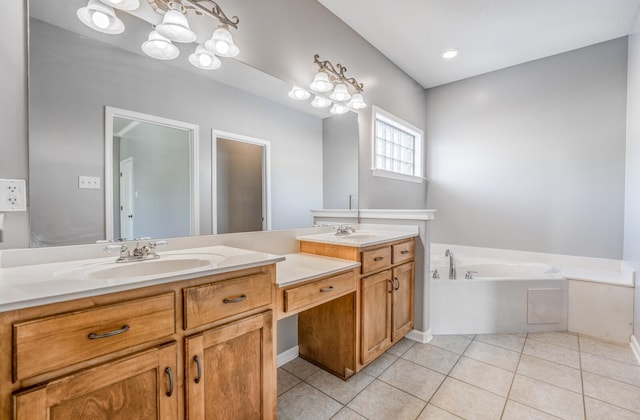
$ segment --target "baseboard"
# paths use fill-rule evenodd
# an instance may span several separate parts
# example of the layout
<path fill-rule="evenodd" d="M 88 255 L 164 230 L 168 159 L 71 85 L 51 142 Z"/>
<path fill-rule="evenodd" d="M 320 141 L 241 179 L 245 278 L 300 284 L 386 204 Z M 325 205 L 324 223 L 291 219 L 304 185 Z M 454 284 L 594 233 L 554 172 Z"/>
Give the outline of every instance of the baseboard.
<path fill-rule="evenodd" d="M 635 336 L 636 335 L 631 335 L 630 342 L 630 346 L 635 356 L 637 362 L 640 364 L 640 343 L 638 340 Z"/>
<path fill-rule="evenodd" d="M 299 346 L 295 346 L 282 352 L 277 355 L 277 367 L 281 367 L 283 365 L 297 358 L 299 354 Z"/>
<path fill-rule="evenodd" d="M 404 337 L 410 340 L 425 344 L 431 341 L 433 338 L 432 334 L 431 329 L 429 329 L 425 332 L 417 330 L 415 330 L 415 329 L 411 331 Z"/>

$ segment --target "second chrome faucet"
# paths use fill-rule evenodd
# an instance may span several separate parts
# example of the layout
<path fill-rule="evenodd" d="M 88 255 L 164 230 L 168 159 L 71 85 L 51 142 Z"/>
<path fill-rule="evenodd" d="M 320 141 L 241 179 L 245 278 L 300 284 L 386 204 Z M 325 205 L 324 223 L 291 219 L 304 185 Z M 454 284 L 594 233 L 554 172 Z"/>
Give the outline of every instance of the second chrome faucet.
<path fill-rule="evenodd" d="M 448 248 L 445 252 L 445 256 L 450 258 L 449 259 L 449 279 L 456 279 L 457 275 L 456 270 L 456 266 L 454 257 L 453 252 L 449 249 Z"/>

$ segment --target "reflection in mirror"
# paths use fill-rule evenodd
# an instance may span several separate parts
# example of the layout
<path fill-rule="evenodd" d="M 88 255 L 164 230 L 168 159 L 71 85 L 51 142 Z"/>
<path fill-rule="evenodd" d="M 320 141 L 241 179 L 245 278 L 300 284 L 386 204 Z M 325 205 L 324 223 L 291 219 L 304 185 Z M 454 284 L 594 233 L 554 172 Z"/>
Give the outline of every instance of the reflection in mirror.
<path fill-rule="evenodd" d="M 175 237 L 199 234 L 198 156 L 198 148 L 195 139 L 199 137 L 196 125 L 110 107 L 105 108 L 105 162 L 106 240 L 128 240 L 145 237 Z"/>
<path fill-rule="evenodd" d="M 212 156 L 212 131 L 232 133 L 268 141 L 271 149 L 269 214 L 272 230 L 312 226 L 310 210 L 324 207 L 323 187 L 337 197 L 331 199 L 339 209 L 347 206 L 348 196 L 357 193 L 357 115 L 352 113 L 328 118 L 329 113 L 292 100 L 287 96 L 292 85 L 233 59 L 223 58 L 223 67 L 214 71 L 197 70 L 186 59 L 163 62 L 146 57 L 140 47 L 149 33 L 149 23 L 128 14 L 119 15 L 128 29 L 121 35 L 105 35 L 88 28 L 75 17 L 77 9 L 86 5 L 86 0 L 29 0 L 29 198 L 32 247 L 90 243 L 122 235 L 113 229 L 107 230 L 105 192 L 107 173 L 113 170 L 105 167 L 105 106 L 197 124 L 200 136 L 194 140 L 200 151 L 198 180 L 199 234 L 212 234 L 218 229 L 213 222 L 213 179 L 217 171 Z M 352 125 L 348 130 L 353 136 L 342 136 L 335 142 L 334 157 L 324 158 L 324 122 L 346 117 Z M 78 188 L 81 175 L 99 179 L 99 189 Z M 356 175 L 354 179 L 325 179 L 329 173 L 338 174 L 331 165 L 338 163 L 344 176 Z M 178 45 L 184 59 L 193 49 L 193 44 Z M 226 204 L 234 213 L 239 207 Z M 140 220 L 140 210 L 133 214 Z M 348 191 L 341 187 L 352 184 Z"/>

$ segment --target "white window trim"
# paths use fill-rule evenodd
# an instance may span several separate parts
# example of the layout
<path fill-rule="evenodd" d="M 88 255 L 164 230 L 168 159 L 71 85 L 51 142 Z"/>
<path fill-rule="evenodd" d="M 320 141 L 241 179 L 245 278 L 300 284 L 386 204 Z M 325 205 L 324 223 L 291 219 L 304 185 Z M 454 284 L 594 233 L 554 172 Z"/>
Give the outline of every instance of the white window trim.
<path fill-rule="evenodd" d="M 373 176 L 418 183 L 422 183 L 426 179 L 424 176 L 424 131 L 416 126 L 376 106 L 372 106 L 372 129 L 371 152 L 371 168 Z M 417 168 L 418 175 L 408 175 L 375 168 L 375 151 L 376 119 L 379 119 L 388 124 L 396 127 L 411 134 L 420 139 L 416 144 L 414 151 L 415 157 L 415 164 Z"/>

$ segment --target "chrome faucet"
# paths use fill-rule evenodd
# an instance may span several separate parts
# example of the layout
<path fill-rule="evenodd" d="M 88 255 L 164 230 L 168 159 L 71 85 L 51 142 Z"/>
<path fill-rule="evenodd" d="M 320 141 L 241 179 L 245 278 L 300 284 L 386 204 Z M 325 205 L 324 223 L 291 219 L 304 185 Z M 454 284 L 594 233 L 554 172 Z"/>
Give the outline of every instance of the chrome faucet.
<path fill-rule="evenodd" d="M 450 258 L 449 259 L 449 279 L 456 279 L 457 276 L 456 269 L 455 261 L 453 253 L 449 248 L 445 252 L 445 256 Z"/>
<path fill-rule="evenodd" d="M 351 233 L 355 233 L 357 231 L 356 230 L 353 226 L 347 225 L 336 226 L 336 231 L 335 235 L 338 236 L 342 236 L 347 235 Z"/>
<path fill-rule="evenodd" d="M 115 244 L 105 246 L 103 250 L 107 251 L 118 250 L 120 254 L 119 258 L 114 262 L 118 263 L 131 262 L 159 258 L 159 255 L 155 252 L 156 246 L 167 245 L 168 243 L 165 239 L 160 241 L 151 241 L 147 244 L 142 246 L 137 242 L 135 247 L 132 252 L 127 244 L 119 245 Z"/>

